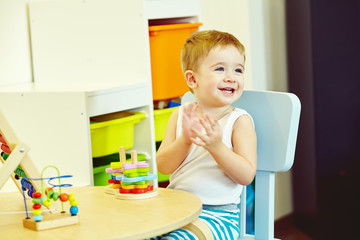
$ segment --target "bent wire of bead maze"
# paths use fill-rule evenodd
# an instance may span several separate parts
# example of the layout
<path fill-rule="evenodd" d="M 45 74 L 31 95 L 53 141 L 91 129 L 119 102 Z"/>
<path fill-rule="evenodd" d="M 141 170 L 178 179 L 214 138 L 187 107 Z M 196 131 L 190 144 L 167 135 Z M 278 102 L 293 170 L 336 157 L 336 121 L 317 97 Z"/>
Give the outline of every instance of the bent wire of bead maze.
<path fill-rule="evenodd" d="M 73 194 L 62 193 L 61 188 L 64 187 L 71 187 L 71 184 L 61 184 L 61 178 L 69 178 L 73 175 L 64 175 L 60 176 L 59 170 L 53 165 L 49 165 L 42 170 L 41 174 L 41 178 L 28 178 L 26 177 L 21 181 L 26 213 L 26 217 L 23 221 L 23 226 L 32 230 L 36 230 L 37 231 L 66 226 L 80 223 L 79 222 L 78 211 L 78 201 L 75 200 L 75 195 Z M 41 180 L 41 192 L 34 192 L 31 194 L 33 206 L 32 207 L 33 218 L 31 219 L 28 214 L 25 193 L 26 190 L 31 191 L 28 184 L 28 180 L 36 181 Z M 58 201 L 56 200 L 61 200 L 61 212 L 53 213 L 50 210 L 49 213 L 51 214 L 43 215 L 42 206 L 48 208 L 52 205 L 53 201 Z M 59 176 L 52 177 L 48 177 L 44 178 L 43 175 L 44 171 L 50 167 L 55 168 Z M 70 205 L 70 214 L 66 214 L 66 212 L 64 209 L 64 202 L 66 202 L 69 201 Z M 45 189 L 43 181 L 48 180 L 49 187 Z M 59 183 L 54 185 L 51 181 L 55 180 L 58 179 Z M 54 189 L 58 187 L 60 192 L 55 192 Z"/>

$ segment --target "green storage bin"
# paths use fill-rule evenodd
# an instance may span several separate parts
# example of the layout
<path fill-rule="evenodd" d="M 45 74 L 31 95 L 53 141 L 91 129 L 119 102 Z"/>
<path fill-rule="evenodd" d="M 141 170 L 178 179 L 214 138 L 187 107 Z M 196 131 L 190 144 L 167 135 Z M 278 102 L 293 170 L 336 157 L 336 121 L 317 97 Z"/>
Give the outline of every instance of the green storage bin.
<path fill-rule="evenodd" d="M 168 121 L 173 111 L 179 107 L 171 107 L 173 108 L 168 108 L 164 109 L 154 110 L 154 115 L 155 133 L 155 141 L 158 142 L 163 140 L 165 133 Z"/>
<path fill-rule="evenodd" d="M 169 180 L 169 176 L 171 175 L 165 175 L 161 173 L 158 171 L 157 175 L 158 177 L 158 182 L 165 182 Z"/>

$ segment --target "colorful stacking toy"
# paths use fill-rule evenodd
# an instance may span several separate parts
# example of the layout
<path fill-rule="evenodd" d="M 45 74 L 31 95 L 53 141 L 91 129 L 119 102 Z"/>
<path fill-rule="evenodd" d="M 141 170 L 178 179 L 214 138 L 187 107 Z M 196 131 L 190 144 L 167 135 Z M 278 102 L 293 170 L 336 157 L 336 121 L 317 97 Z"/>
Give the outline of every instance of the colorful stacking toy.
<path fill-rule="evenodd" d="M 111 173 L 109 181 L 114 189 L 119 189 L 119 193 L 124 194 L 132 193 L 137 194 L 145 193 L 153 190 L 153 186 L 150 185 L 150 181 L 155 179 L 156 175 L 149 173 L 149 164 L 144 161 L 137 161 L 137 153 L 135 150 L 131 151 L 131 162 L 126 162 L 126 156 L 124 147 L 120 147 L 119 151 L 120 157 L 120 162 L 111 162 L 111 168 L 107 168 L 106 171 L 107 173 Z"/>

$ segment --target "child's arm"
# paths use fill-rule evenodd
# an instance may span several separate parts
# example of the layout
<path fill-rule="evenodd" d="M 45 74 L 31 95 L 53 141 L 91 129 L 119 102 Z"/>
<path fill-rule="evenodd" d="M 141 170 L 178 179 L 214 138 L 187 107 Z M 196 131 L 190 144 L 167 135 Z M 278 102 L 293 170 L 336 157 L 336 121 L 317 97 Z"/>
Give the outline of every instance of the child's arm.
<path fill-rule="evenodd" d="M 243 185 L 247 185 L 251 183 L 256 173 L 257 158 L 256 147 L 257 143 L 255 130 L 251 118 L 246 115 L 239 117 L 236 121 L 233 127 L 232 138 L 232 142 L 234 149 L 233 151 L 226 146 L 222 141 L 222 129 L 216 120 L 211 119 L 206 114 L 205 118 L 200 121 L 205 129 L 207 134 L 203 134 L 193 128 L 193 133 L 197 135 L 198 139 L 192 137 L 192 141 L 196 144 L 203 147 L 208 150 L 225 174 L 235 182 Z"/>
<path fill-rule="evenodd" d="M 175 110 L 170 117 L 166 130 L 165 135 L 156 155 L 157 167 L 160 172 L 164 174 L 169 174 L 175 171 L 180 165 L 186 157 L 190 149 L 192 143 L 190 139 L 192 136 L 191 128 L 197 125 L 199 130 L 200 124 L 198 118 L 194 115 L 192 109 L 196 106 L 192 103 L 184 106 L 182 123 L 182 135 L 176 139 L 176 132 L 178 116 L 178 109 Z"/>

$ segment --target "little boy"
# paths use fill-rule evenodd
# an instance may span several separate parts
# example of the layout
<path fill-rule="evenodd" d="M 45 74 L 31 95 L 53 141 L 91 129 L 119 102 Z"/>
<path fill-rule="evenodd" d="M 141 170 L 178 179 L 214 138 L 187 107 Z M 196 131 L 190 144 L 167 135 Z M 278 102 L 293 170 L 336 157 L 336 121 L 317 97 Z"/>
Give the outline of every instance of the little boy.
<path fill-rule="evenodd" d="M 189 37 L 183 46 L 181 59 L 183 72 L 187 83 L 196 98 L 196 102 L 186 104 L 174 111 L 169 120 L 164 138 L 160 146 L 156 157 L 158 169 L 162 174 L 171 174 L 169 188 L 178 189 L 190 192 L 198 196 L 203 204 L 203 210 L 200 218 L 206 223 L 213 233 L 215 239 L 237 239 L 239 235 L 239 211 L 238 206 L 243 186 L 250 184 L 255 176 L 257 160 L 256 147 L 256 134 L 251 116 L 244 110 L 232 107 L 231 104 L 240 98 L 244 88 L 244 75 L 245 53 L 244 47 L 232 34 L 213 30 L 196 32 Z M 173 236 L 182 237 L 186 239 L 197 239 L 192 232 L 181 230 L 167 234 L 168 237 Z"/>

